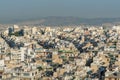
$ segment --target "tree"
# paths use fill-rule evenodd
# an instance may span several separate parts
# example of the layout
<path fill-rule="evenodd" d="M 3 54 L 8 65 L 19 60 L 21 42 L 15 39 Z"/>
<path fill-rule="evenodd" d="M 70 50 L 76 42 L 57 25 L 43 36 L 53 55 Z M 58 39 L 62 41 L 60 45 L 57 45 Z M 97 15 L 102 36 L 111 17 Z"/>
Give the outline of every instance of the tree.
<path fill-rule="evenodd" d="M 36 68 L 40 71 L 44 69 L 40 66 Z"/>

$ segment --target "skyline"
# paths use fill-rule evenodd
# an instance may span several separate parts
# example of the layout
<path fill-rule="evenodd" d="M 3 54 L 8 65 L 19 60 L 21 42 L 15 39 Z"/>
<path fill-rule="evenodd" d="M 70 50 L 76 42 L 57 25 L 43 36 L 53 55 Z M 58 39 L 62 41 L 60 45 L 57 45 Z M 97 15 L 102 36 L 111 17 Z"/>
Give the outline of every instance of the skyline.
<path fill-rule="evenodd" d="M 120 13 L 119 6 L 120 0 L 80 0 L 1 0 L 0 3 L 0 80 L 120 80 Z"/>
<path fill-rule="evenodd" d="M 4 21 L 8 20 L 9 21 L 15 19 L 27 19 L 43 17 L 54 16 L 69 16 L 85 18 L 113 18 L 120 17 L 120 9 L 119 11 L 120 4 L 119 6 L 120 1 L 118 0 L 115 1 L 111 0 L 89 0 L 91 1 L 85 0 L 54 0 L 29 0 L 31 1 L 25 0 L 11 0 L 9 1 L 5 0 L 1 0 L 0 5 L 0 21 Z"/>

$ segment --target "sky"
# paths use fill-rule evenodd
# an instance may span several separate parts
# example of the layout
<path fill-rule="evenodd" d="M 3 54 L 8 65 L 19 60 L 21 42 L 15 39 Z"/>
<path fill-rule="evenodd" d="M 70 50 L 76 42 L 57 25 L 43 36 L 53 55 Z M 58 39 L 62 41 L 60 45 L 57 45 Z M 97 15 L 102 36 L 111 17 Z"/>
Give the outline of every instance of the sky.
<path fill-rule="evenodd" d="M 31 18 L 43 17 L 52 16 L 72 16 L 86 18 L 107 18 L 116 17 L 120 17 L 120 0 L 0 0 L 0 20 L 3 19 L 1 20 L 10 19 L 8 20 L 14 19 Z"/>

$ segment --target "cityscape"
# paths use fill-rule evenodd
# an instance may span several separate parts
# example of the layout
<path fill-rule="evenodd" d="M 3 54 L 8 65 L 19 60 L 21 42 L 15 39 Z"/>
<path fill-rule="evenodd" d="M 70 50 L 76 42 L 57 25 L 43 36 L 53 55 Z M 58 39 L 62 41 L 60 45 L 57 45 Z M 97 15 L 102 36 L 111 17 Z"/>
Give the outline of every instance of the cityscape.
<path fill-rule="evenodd" d="M 120 80 L 120 8 L 120 0 L 0 0 L 0 80 Z"/>
<path fill-rule="evenodd" d="M 20 27 L 17 25 L 12 25 L 14 26 L 10 26 L 5 29 L 1 31 L 0 44 L 0 76 L 1 80 L 119 80 L 120 78 L 120 26 L 114 26 L 110 29 L 100 26 L 99 27 L 93 26 L 86 27 L 80 26 L 75 26 L 55 27 L 43 26 L 37 27 L 33 26 L 33 27 L 26 26 Z"/>

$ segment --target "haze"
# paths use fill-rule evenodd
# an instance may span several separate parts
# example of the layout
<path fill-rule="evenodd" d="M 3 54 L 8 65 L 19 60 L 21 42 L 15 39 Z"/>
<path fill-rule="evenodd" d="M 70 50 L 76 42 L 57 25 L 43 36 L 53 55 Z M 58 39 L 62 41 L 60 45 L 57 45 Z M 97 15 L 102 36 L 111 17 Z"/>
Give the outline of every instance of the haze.
<path fill-rule="evenodd" d="M 55 16 L 72 16 L 86 18 L 103 18 L 120 17 L 120 0 L 1 0 L 0 3 L 0 21 L 3 21 L 15 19 L 23 19 L 36 18 L 40 17 Z"/>

